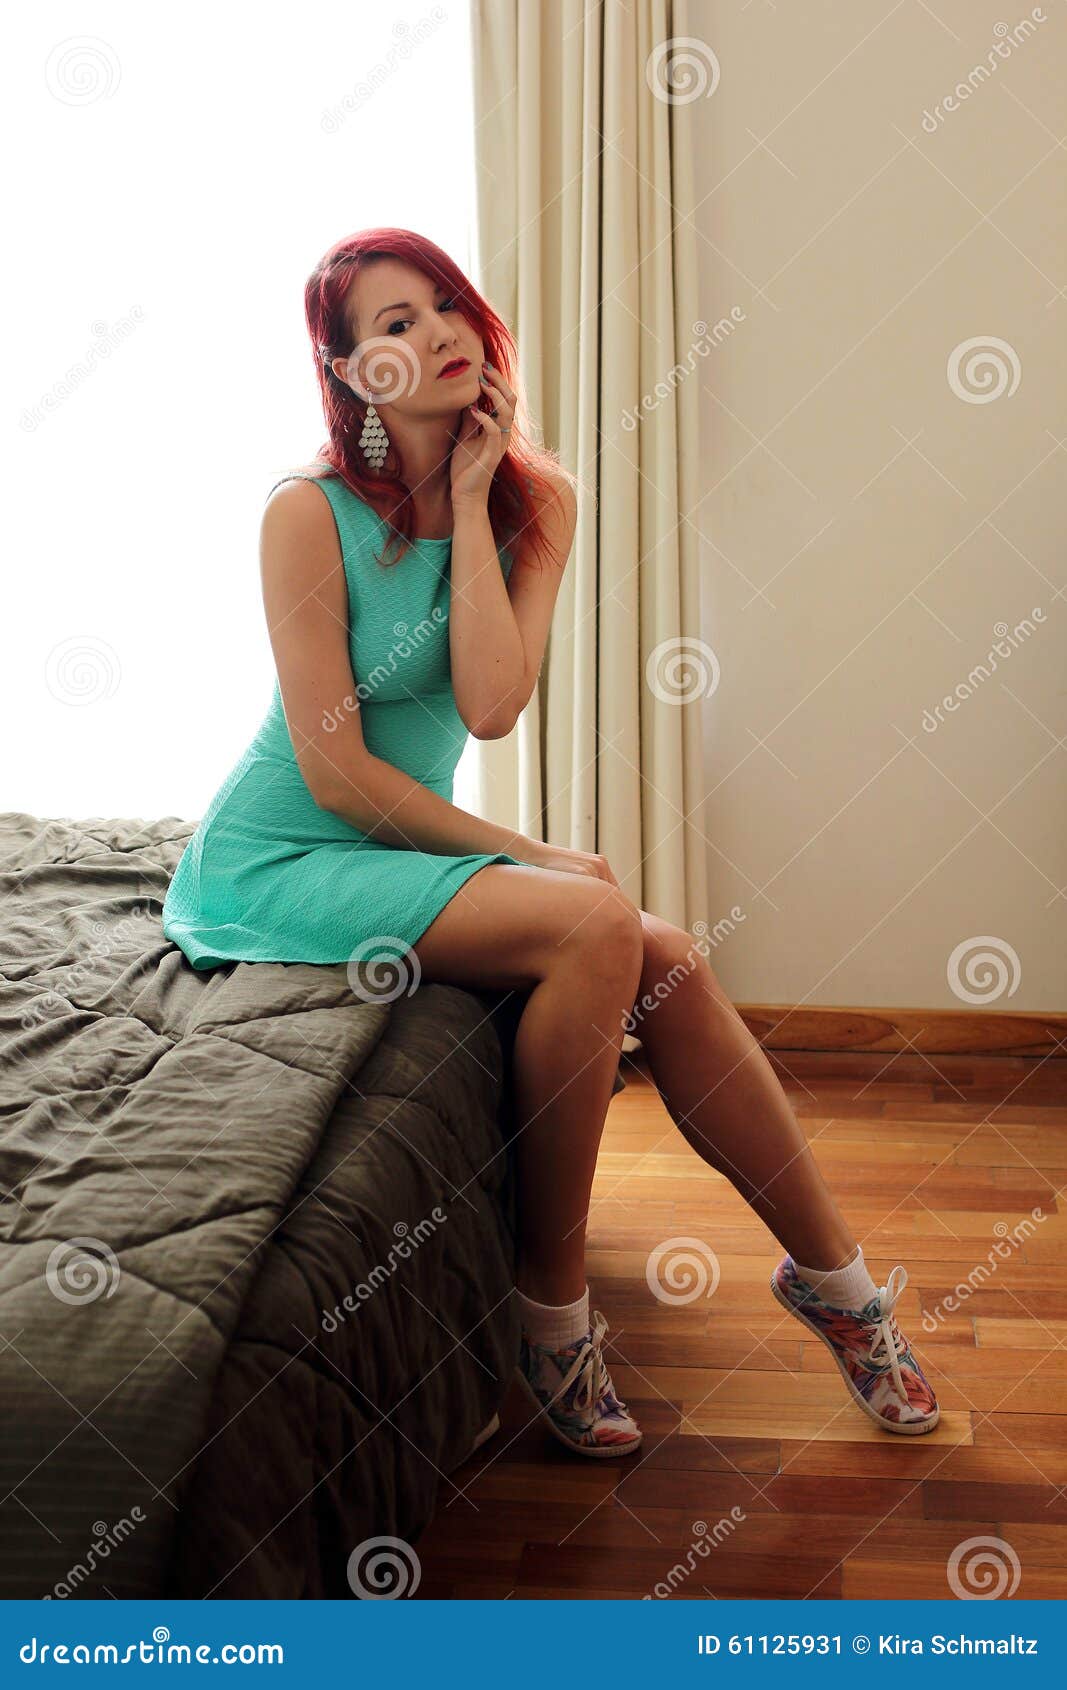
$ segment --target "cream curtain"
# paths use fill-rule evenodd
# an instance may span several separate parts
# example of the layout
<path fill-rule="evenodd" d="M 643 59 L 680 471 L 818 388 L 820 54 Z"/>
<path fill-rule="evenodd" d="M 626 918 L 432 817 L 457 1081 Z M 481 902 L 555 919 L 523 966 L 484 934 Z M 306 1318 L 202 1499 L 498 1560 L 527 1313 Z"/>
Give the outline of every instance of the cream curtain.
<path fill-rule="evenodd" d="M 539 686 L 514 733 L 503 741 L 478 742 L 476 776 L 480 813 L 532 836 L 606 855 L 622 888 L 639 906 L 691 930 L 707 918 L 706 849 L 700 823 L 705 797 L 701 726 L 709 654 L 701 640 L 697 533 L 684 517 L 696 496 L 699 340 L 691 159 L 691 96 L 684 88 L 687 27 L 685 0 L 635 0 L 625 5 L 583 0 L 471 0 L 478 223 L 475 280 L 515 333 L 527 400 L 542 439 L 582 481 L 574 551 L 561 589 Z"/>

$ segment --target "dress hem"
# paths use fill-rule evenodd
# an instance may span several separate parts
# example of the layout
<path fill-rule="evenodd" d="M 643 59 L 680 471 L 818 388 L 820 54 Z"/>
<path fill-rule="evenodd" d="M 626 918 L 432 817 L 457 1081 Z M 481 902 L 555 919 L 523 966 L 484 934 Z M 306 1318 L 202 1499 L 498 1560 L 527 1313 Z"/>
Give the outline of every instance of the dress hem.
<path fill-rule="evenodd" d="M 361 942 L 358 938 L 339 954 L 308 956 L 304 947 L 300 955 L 250 954 L 254 951 L 275 953 L 281 946 L 267 938 L 228 948 L 207 943 L 211 930 L 207 924 L 193 924 L 176 919 L 165 922 L 164 936 L 179 948 L 195 970 L 205 972 L 213 968 L 243 962 L 294 964 L 301 963 L 319 966 L 336 966 L 358 960 Z M 454 859 L 463 866 L 460 878 L 447 885 L 448 896 L 442 899 L 436 896 L 426 901 L 409 920 L 407 928 L 418 928 L 411 938 L 404 936 L 402 941 L 409 949 L 414 946 L 466 882 L 484 867 L 497 863 L 528 866 L 508 853 L 501 852 Z"/>

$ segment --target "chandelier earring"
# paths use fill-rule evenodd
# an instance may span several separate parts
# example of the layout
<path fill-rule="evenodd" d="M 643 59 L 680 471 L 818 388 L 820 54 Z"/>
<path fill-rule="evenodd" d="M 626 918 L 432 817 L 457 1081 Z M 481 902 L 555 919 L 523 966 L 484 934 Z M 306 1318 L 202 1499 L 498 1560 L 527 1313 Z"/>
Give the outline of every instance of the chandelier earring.
<path fill-rule="evenodd" d="M 369 402 L 359 441 L 360 448 L 369 466 L 375 469 L 380 469 L 384 463 L 389 447 L 389 439 L 379 414 L 373 402 Z"/>

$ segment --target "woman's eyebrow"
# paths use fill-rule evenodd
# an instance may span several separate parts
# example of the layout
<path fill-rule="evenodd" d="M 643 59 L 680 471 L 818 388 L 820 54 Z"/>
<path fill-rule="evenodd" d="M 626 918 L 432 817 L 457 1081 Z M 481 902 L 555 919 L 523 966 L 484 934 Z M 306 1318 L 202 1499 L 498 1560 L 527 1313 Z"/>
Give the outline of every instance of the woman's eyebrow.
<path fill-rule="evenodd" d="M 373 321 L 377 321 L 378 318 L 387 311 L 399 309 L 414 309 L 412 302 L 406 301 L 401 301 L 381 308 L 375 315 Z M 438 286 L 434 291 L 437 293 L 447 291 L 443 286 Z"/>

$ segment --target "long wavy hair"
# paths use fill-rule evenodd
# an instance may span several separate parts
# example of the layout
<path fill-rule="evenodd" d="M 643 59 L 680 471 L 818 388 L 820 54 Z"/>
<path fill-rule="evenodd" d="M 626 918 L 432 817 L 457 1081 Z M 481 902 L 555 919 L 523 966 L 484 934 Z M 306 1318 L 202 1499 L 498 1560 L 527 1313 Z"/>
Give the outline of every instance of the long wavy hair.
<path fill-rule="evenodd" d="M 538 502 L 554 495 L 549 473 L 562 474 L 573 486 L 576 480 L 552 452 L 531 441 L 520 420 L 529 417 L 518 373 L 516 343 L 508 328 L 445 251 L 426 238 L 403 228 L 380 227 L 360 231 L 336 242 L 317 263 L 305 285 L 305 312 L 329 439 L 317 453 L 324 475 L 335 473 L 393 529 L 379 562 L 384 566 L 401 561 L 413 539 L 415 510 L 410 488 L 403 478 L 397 448 L 391 441 L 383 467 L 372 471 L 358 444 L 369 406 L 331 367 L 334 357 L 349 357 L 357 347 L 349 318 L 351 286 L 363 267 L 379 257 L 392 257 L 409 263 L 446 290 L 483 341 L 486 357 L 503 375 L 518 397 L 509 443 L 492 479 L 487 510 L 496 542 L 512 551 L 516 562 L 542 555 L 547 538 Z M 521 535 L 521 552 L 514 548 Z"/>

